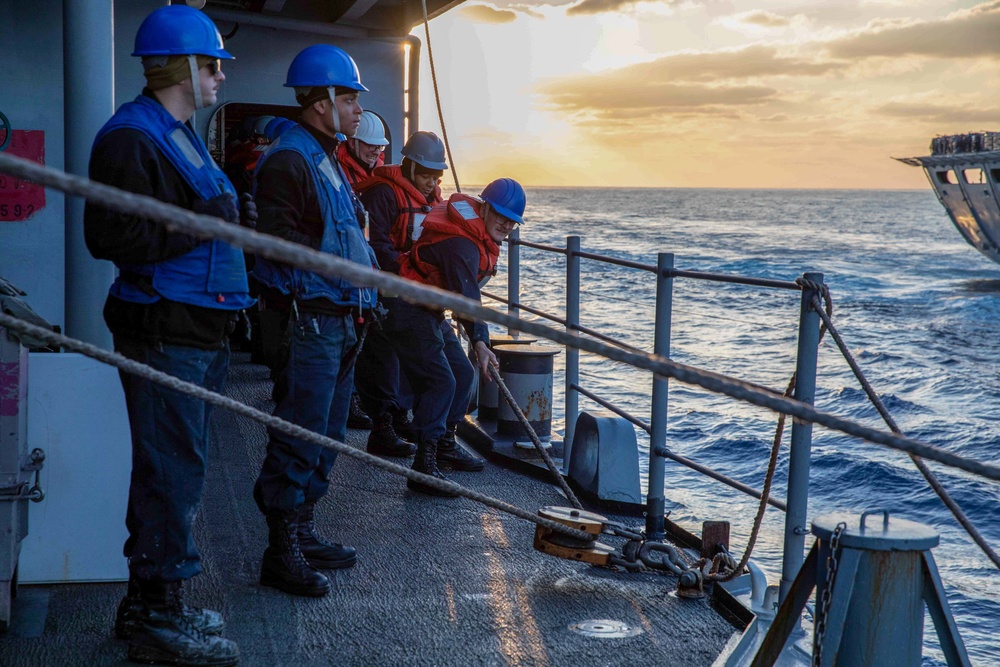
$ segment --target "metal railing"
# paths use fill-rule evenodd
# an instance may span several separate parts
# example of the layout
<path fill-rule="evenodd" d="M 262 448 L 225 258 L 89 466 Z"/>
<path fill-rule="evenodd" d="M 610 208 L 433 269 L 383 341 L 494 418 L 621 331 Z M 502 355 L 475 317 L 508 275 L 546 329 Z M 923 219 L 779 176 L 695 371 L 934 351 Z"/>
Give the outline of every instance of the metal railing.
<path fill-rule="evenodd" d="M 508 240 L 507 298 L 485 291 L 483 295 L 506 305 L 508 314 L 515 317 L 522 311 L 564 326 L 567 334 L 575 337 L 584 334 L 632 351 L 642 351 L 634 346 L 582 325 L 580 321 L 581 289 L 581 260 L 588 260 L 653 274 L 656 280 L 653 355 L 669 359 L 674 278 L 683 278 L 801 292 L 795 394 L 797 400 L 810 404 L 814 402 L 820 321 L 811 304 L 824 277 L 819 273 L 807 273 L 803 276 L 805 287 L 795 282 L 675 269 L 673 253 L 659 253 L 654 265 L 582 251 L 580 236 L 567 236 L 565 248 L 521 241 L 515 229 Z M 673 453 L 667 448 L 668 378 L 654 374 L 652 379 L 650 415 L 648 423 L 581 386 L 579 349 L 565 345 L 564 413 L 565 417 L 563 472 L 568 474 L 581 395 L 634 424 L 649 434 L 649 467 L 646 500 L 646 534 L 652 539 L 661 539 L 665 533 L 665 463 L 668 459 L 759 500 L 761 492 L 709 467 Z M 767 497 L 767 503 L 786 512 L 781 588 L 782 596 L 801 566 L 807 527 L 809 464 L 811 452 L 811 424 L 795 421 L 792 426 L 786 502 Z M 565 295 L 566 301 L 564 318 L 520 302 L 520 250 L 521 246 L 543 252 L 563 255 L 566 259 Z"/>

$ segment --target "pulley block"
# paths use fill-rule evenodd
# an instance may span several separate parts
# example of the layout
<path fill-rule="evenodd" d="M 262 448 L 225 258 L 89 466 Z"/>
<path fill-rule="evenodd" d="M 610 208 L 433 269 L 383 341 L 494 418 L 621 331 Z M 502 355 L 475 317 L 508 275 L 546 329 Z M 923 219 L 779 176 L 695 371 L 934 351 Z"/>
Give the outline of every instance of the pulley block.
<path fill-rule="evenodd" d="M 578 539 L 562 535 L 545 526 L 537 526 L 533 545 L 536 550 L 556 557 L 599 565 L 606 566 L 615 550 L 612 546 L 597 542 L 597 538 L 601 533 L 608 521 L 606 517 L 583 510 L 566 507 L 548 506 L 537 511 L 540 516 L 594 536 L 590 539 Z"/>

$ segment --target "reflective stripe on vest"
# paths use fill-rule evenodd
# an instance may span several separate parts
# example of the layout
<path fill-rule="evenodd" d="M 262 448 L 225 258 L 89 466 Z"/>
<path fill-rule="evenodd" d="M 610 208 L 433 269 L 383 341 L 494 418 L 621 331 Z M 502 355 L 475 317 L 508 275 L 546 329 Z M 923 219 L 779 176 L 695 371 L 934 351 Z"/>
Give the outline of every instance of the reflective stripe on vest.
<path fill-rule="evenodd" d="M 135 303 L 154 303 L 162 297 L 176 302 L 203 307 L 227 310 L 243 309 L 255 302 L 249 295 L 242 251 L 222 241 L 204 241 L 186 254 L 153 264 L 118 264 L 121 273 L 109 291 L 116 297 Z M 235 189 L 211 157 L 205 146 L 189 127 L 173 118 L 161 104 L 146 96 L 139 96 L 136 100 L 123 105 L 96 135 L 95 146 L 110 132 L 120 129 L 133 129 L 143 133 L 179 173 L 200 199 L 207 200 L 227 192 L 235 196 Z M 149 284 L 138 284 L 129 276 L 142 276 Z"/>
<path fill-rule="evenodd" d="M 377 266 L 374 253 L 365 241 L 357 221 L 352 193 L 339 164 L 332 161 L 309 131 L 300 125 L 295 125 L 279 137 L 260 160 L 258 170 L 264 168 L 270 158 L 281 150 L 295 151 L 304 159 L 316 187 L 319 208 L 324 224 L 320 250 L 368 267 Z M 254 277 L 266 285 L 300 299 L 324 298 L 338 305 L 359 307 L 363 309 L 373 307 L 377 299 L 375 288 L 359 287 L 343 279 L 323 275 L 258 257 L 253 272 Z"/>

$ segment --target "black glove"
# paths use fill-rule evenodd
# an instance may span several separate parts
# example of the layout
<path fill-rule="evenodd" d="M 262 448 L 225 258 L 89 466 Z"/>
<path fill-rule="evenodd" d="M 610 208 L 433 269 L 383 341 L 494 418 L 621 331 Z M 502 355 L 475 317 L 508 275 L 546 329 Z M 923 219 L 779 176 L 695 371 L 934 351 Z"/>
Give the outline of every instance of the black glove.
<path fill-rule="evenodd" d="M 224 193 L 209 200 L 195 200 L 192 205 L 192 210 L 196 213 L 217 217 L 232 223 L 240 223 L 240 213 L 236 197 L 230 193 Z"/>
<path fill-rule="evenodd" d="M 240 198 L 240 224 L 245 227 L 251 229 L 255 229 L 258 221 L 258 210 L 252 195 L 249 193 L 243 193 Z"/>

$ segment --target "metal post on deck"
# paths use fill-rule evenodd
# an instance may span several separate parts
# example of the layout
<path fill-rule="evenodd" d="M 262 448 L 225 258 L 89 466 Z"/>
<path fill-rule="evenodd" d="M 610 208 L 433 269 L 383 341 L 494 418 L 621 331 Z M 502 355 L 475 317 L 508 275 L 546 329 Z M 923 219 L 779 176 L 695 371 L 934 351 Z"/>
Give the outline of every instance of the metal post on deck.
<path fill-rule="evenodd" d="M 507 283 L 508 315 L 518 318 L 519 290 L 519 246 L 517 242 L 519 239 L 519 230 L 516 225 L 508 237 L 508 260 Z M 508 335 L 519 335 L 512 327 L 508 326 Z"/>
<path fill-rule="evenodd" d="M 809 533 L 807 517 L 810 468 L 812 424 L 795 420 L 792 425 L 788 475 L 787 506 L 785 519 L 784 547 L 779 596 L 780 601 L 784 600 L 803 563 L 805 535 Z M 820 329 L 820 318 L 810 304 L 817 291 L 803 286 L 801 299 L 794 399 L 812 405 L 815 398 L 817 360 Z M 805 280 L 822 284 L 824 279 L 823 273 L 808 272 L 803 275 Z"/>
<path fill-rule="evenodd" d="M 114 4 L 112 0 L 66 0 L 63 4 L 63 43 L 65 94 L 63 98 L 65 147 L 65 171 L 77 175 L 87 176 L 92 143 L 99 129 L 114 112 Z M 71 336 L 108 349 L 112 348 L 111 335 L 102 318 L 100 308 L 115 277 L 115 266 L 110 262 L 93 259 L 86 246 L 83 231 L 84 199 L 67 196 L 65 201 L 65 331 Z"/>
<path fill-rule="evenodd" d="M 573 440 L 578 412 L 578 393 L 573 387 L 579 384 L 579 349 L 566 346 L 565 368 L 564 421 L 564 438 L 563 471 L 568 475 Z M 578 333 L 573 327 L 580 324 L 580 258 L 581 240 L 579 236 L 568 236 L 566 242 L 567 254 L 566 273 L 566 333 L 577 337 Z"/>
<path fill-rule="evenodd" d="M 666 447 L 666 438 L 668 394 L 668 379 L 654 375 L 652 385 L 652 398 L 650 426 L 649 475 L 647 498 L 646 523 L 646 534 L 648 539 L 662 539 L 665 534 L 664 510 L 665 506 L 664 490 L 665 458 L 655 453 Z M 666 358 L 670 357 L 670 340 L 673 279 L 670 274 L 674 266 L 674 255 L 670 253 L 659 253 L 657 265 L 656 312 L 654 335 L 654 354 Z"/>

